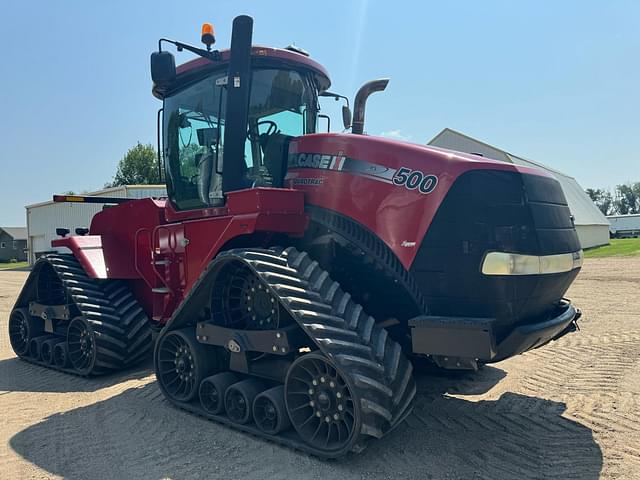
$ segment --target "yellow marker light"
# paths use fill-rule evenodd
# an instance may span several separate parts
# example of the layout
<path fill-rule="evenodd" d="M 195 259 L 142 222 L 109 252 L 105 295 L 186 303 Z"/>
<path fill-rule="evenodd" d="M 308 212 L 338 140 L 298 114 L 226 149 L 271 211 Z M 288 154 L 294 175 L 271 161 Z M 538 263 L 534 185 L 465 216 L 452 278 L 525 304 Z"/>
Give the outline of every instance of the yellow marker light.
<path fill-rule="evenodd" d="M 80 196 L 66 196 L 66 201 L 69 202 L 84 202 L 84 198 Z"/>
<path fill-rule="evenodd" d="M 211 47 L 215 42 L 215 35 L 213 25 L 209 23 L 203 23 L 201 31 L 201 40 L 206 46 L 209 51 Z"/>

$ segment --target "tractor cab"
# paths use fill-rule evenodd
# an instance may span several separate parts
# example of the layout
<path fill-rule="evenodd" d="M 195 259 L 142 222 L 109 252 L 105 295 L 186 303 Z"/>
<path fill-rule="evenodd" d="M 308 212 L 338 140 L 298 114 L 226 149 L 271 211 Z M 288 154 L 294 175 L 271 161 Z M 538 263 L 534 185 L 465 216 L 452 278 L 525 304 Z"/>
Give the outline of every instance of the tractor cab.
<path fill-rule="evenodd" d="M 162 143 L 159 149 L 162 153 L 167 189 L 172 206 L 177 210 L 194 210 L 224 205 L 226 192 L 255 187 L 282 187 L 286 172 L 288 145 L 292 138 L 316 132 L 319 107 L 318 95 L 330 85 L 325 69 L 297 49 L 280 49 L 251 46 L 251 28 L 244 32 L 237 27 L 230 50 L 212 51 L 185 46 L 202 57 L 175 68 L 173 59 L 168 52 L 156 52 L 152 58 L 152 76 L 154 80 L 154 94 L 163 101 L 161 133 Z"/>
<path fill-rule="evenodd" d="M 170 194 L 174 204 L 179 210 L 218 206 L 224 203 L 223 188 L 225 137 L 228 83 L 226 69 L 212 72 L 201 79 L 165 99 L 163 130 L 166 176 Z M 310 73 L 283 68 L 268 67 L 252 70 L 246 132 L 242 131 L 243 157 L 228 160 L 240 163 L 241 174 L 237 188 L 249 188 L 253 186 L 282 186 L 288 142 L 293 137 L 315 132 L 317 113 L 317 87 Z"/>

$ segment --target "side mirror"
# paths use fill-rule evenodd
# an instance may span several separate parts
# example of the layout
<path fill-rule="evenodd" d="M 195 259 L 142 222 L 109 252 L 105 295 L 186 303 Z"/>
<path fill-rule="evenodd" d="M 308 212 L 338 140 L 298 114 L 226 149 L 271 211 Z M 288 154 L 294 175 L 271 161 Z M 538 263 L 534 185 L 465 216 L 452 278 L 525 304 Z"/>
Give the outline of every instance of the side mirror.
<path fill-rule="evenodd" d="M 352 119 L 352 113 L 349 106 L 349 99 L 342 95 L 327 91 L 323 91 L 318 94 L 321 97 L 328 97 L 333 98 L 337 101 L 341 99 L 345 100 L 346 104 L 342 106 L 342 112 L 343 124 L 345 129 L 349 129 L 351 127 Z"/>
<path fill-rule="evenodd" d="M 156 86 L 165 87 L 172 83 L 175 79 L 176 75 L 175 59 L 172 53 L 164 51 L 159 51 L 151 54 L 151 74 L 152 80 Z"/>
<path fill-rule="evenodd" d="M 349 129 L 351 127 L 352 117 L 352 113 L 348 105 L 343 105 L 342 108 L 342 112 L 343 124 L 345 129 Z"/>

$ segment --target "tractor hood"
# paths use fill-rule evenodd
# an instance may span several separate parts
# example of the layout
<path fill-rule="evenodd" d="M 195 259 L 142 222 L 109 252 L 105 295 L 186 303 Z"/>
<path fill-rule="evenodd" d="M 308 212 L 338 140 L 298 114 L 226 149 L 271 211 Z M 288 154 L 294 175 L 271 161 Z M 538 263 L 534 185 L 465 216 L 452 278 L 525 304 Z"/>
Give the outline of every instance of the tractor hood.
<path fill-rule="evenodd" d="M 581 264 L 580 246 L 566 199 L 557 180 L 544 171 L 438 148 L 361 135 L 318 134 L 301 137 L 290 142 L 287 185 L 305 191 L 306 203 L 357 222 L 361 229 L 382 240 L 418 285 L 432 312 L 437 315 L 482 316 L 501 319 L 510 324 L 543 315 L 559 301 L 578 272 Z M 530 262 L 525 270 L 513 273 L 496 270 L 493 262 L 504 263 L 500 268 L 507 269 L 511 263 Z M 546 265 L 550 263 L 555 264 L 550 271 Z M 564 262 L 561 269 L 555 265 Z"/>
<path fill-rule="evenodd" d="M 376 232 L 397 254 L 405 268 L 409 268 L 417 252 L 418 247 L 439 207 L 453 184 L 463 174 L 471 171 L 510 172 L 515 175 L 531 175 L 558 183 L 544 171 L 434 147 L 407 143 L 384 138 L 349 134 L 316 134 L 295 138 L 290 144 L 286 182 L 289 187 L 303 189 L 307 194 L 307 202 L 342 212 L 353 218 L 357 218 L 368 228 Z M 397 218 L 402 218 L 404 226 L 399 228 Z M 484 185 L 478 184 L 474 187 L 481 191 Z"/>

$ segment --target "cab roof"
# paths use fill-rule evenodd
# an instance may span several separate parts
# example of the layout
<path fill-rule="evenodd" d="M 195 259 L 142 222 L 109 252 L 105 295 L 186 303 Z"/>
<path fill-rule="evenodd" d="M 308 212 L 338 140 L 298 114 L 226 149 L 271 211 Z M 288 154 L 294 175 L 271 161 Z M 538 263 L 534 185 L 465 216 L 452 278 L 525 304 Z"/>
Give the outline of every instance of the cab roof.
<path fill-rule="evenodd" d="M 303 68 L 314 72 L 321 91 L 328 89 L 331 83 L 327 70 L 321 65 L 309 57 L 291 50 L 270 47 L 258 46 L 254 45 L 252 48 L 252 57 L 257 58 L 270 58 L 281 61 L 284 65 L 289 64 L 289 66 Z M 219 50 L 220 56 L 220 61 L 215 61 L 201 57 L 192 60 L 180 65 L 175 69 L 178 76 L 185 74 L 191 73 L 203 67 L 224 64 L 228 62 L 230 57 L 230 49 Z"/>

